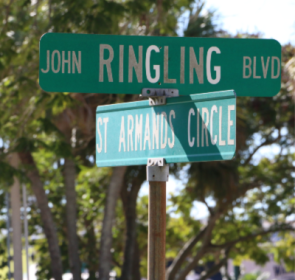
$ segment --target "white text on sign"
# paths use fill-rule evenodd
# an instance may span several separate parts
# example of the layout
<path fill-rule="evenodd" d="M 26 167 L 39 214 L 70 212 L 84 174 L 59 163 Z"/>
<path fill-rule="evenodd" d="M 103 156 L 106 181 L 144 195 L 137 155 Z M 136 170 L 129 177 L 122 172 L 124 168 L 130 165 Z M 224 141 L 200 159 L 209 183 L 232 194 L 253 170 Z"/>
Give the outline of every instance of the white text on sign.
<path fill-rule="evenodd" d="M 183 118 L 182 115 L 177 116 L 175 110 L 171 109 L 168 114 L 164 111 L 155 113 L 139 114 L 132 115 L 130 114 L 120 117 L 120 130 L 117 135 L 107 135 L 108 125 L 112 125 L 112 120 L 108 117 L 97 117 L 97 131 L 98 137 L 96 147 L 98 153 L 107 153 L 107 143 L 117 143 L 117 151 L 121 153 L 126 152 L 165 149 L 173 149 L 177 135 L 175 135 L 175 127 L 174 120 L 178 117 Z M 189 147 L 209 147 L 209 145 L 216 145 L 220 146 L 235 145 L 235 139 L 231 138 L 232 129 L 234 129 L 233 124 L 232 114 L 235 110 L 235 105 L 221 106 L 214 105 L 211 107 L 189 108 L 183 125 L 187 127 L 187 143 Z M 226 118 L 223 117 L 223 110 L 227 111 Z M 223 127 L 227 127 L 227 133 L 223 133 Z M 218 132 L 213 129 L 218 126 Z M 191 126 L 194 121 L 195 127 Z"/>
<path fill-rule="evenodd" d="M 139 46 L 137 52 L 138 54 L 136 58 L 134 49 L 132 45 L 127 46 L 119 45 L 119 67 L 113 63 L 114 57 L 115 56 L 113 47 L 107 44 L 100 44 L 99 49 L 99 73 L 98 82 L 106 82 L 114 83 L 114 71 L 119 68 L 118 82 L 124 82 L 124 64 L 128 62 L 128 82 L 132 84 L 135 80 L 139 83 L 143 83 L 143 69 L 145 68 L 146 79 L 151 83 L 156 83 L 160 80 L 161 66 L 157 64 L 151 66 L 151 57 L 156 55 L 161 51 L 158 46 L 152 45 L 147 48 L 145 55 L 145 62 L 143 59 L 143 47 Z M 197 49 L 191 46 L 186 52 L 185 47 L 180 47 L 180 55 L 179 76 L 169 77 L 169 47 L 164 45 L 163 84 L 174 84 L 178 82 L 182 84 L 186 83 L 195 84 L 195 74 L 199 84 L 204 84 L 204 76 L 210 84 L 218 84 L 221 80 L 222 75 L 221 66 L 212 64 L 212 54 L 222 55 L 220 49 L 215 46 L 210 47 L 205 55 L 203 46 Z M 47 49 L 46 56 L 46 69 L 41 69 L 42 73 L 47 73 L 51 71 L 56 74 L 61 73 L 69 74 L 82 73 L 82 56 L 81 51 L 61 51 L 55 50 L 51 52 Z M 280 74 L 280 59 L 274 56 L 270 57 L 255 57 L 243 56 L 243 72 L 242 70 L 243 79 L 247 79 L 251 78 L 256 79 L 265 79 L 269 76 L 273 79 L 277 79 Z M 185 78 L 185 56 L 189 55 L 189 73 L 187 82 Z M 124 61 L 124 51 L 128 50 L 128 61 Z M 257 75 L 258 69 L 262 71 L 262 75 Z M 204 75 L 204 64 L 206 67 L 206 75 Z M 214 72 L 210 71 L 213 66 Z"/>

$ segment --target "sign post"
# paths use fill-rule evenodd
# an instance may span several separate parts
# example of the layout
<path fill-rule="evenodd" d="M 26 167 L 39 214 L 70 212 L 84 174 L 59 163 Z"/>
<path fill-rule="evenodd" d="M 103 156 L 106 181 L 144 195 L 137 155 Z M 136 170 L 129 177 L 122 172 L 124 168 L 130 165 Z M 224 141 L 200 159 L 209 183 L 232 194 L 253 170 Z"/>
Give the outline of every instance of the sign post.
<path fill-rule="evenodd" d="M 147 180 L 149 183 L 149 195 L 148 218 L 148 280 L 155 280 L 153 279 L 164 280 L 165 278 L 165 271 L 166 267 L 165 258 L 166 224 L 166 181 L 168 181 L 169 171 L 169 166 L 164 164 L 163 158 L 158 160 L 159 161 L 154 161 L 152 166 L 148 164 L 147 169 Z"/>

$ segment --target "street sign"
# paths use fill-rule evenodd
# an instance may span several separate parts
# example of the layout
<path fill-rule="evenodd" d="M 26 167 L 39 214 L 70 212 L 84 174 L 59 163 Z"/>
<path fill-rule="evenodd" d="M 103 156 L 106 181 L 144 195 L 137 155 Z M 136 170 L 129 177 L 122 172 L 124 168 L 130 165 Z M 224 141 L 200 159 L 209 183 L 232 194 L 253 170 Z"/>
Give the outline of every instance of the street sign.
<path fill-rule="evenodd" d="M 175 88 L 179 90 L 180 95 L 235 89 L 237 96 L 274 96 L 279 92 L 281 84 L 281 46 L 276 40 L 266 39 L 199 38 L 135 36 L 48 33 L 40 39 L 40 58 L 39 81 L 41 88 L 46 91 L 53 92 L 109 93 L 130 94 L 140 94 L 143 88 Z"/>
<path fill-rule="evenodd" d="M 235 154 L 236 144 L 236 99 L 234 90 L 200 94 L 170 98 L 167 98 L 167 105 L 150 106 L 148 100 L 102 106 L 97 107 L 96 114 L 96 162 L 98 166 L 146 165 L 149 158 L 164 158 L 167 163 L 224 160 L 232 159 Z"/>

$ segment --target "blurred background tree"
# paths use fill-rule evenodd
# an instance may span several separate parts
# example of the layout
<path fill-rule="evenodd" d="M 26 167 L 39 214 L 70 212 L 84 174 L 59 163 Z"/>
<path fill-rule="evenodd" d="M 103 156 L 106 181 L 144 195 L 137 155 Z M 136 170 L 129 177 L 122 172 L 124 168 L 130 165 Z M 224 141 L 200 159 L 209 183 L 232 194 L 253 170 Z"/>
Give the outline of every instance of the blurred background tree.
<path fill-rule="evenodd" d="M 5 214 L 4 193 L 9 189 L 14 175 L 19 177 L 29 191 L 29 225 L 30 243 L 38 270 L 37 279 L 62 279 L 62 274 L 71 270 L 74 280 L 81 279 L 80 270 L 87 267 L 90 280 L 97 279 L 98 270 L 101 279 L 107 279 L 112 268 L 122 280 L 137 280 L 146 276 L 147 260 L 147 197 L 137 195 L 145 179 L 145 166 L 110 168 L 96 168 L 95 163 L 95 108 L 101 105 L 139 100 L 139 96 L 107 94 L 47 93 L 41 90 L 38 84 L 39 52 L 39 38 L 46 32 L 57 32 L 136 35 L 178 36 L 178 20 L 188 15 L 188 23 L 183 36 L 206 37 L 231 37 L 214 22 L 215 13 L 204 9 L 205 2 L 188 0 L 92 1 L 20 0 L 16 2 L 0 0 L 0 20 L 1 24 L 0 43 L 0 145 L 0 176 L 2 215 Z M 292 228 L 294 208 L 294 152 L 291 148 L 294 143 L 294 108 L 295 92 L 294 63 L 295 47 L 288 45 L 282 47 L 282 87 L 280 93 L 272 98 L 241 97 L 237 99 L 237 157 L 231 161 L 171 165 L 170 170 L 177 178 L 184 177 L 184 186 L 180 192 L 170 196 L 170 205 L 167 211 L 167 280 L 182 280 L 196 267 L 210 261 L 215 264 L 207 269 L 201 279 L 209 278 L 226 265 L 228 259 L 250 258 L 259 263 L 266 263 L 271 248 L 277 259 L 283 259 L 290 270 L 294 269 L 294 252 L 288 249 L 294 245 L 294 238 L 289 232 Z M 202 203 L 207 208 L 208 218 L 203 222 L 192 215 L 196 203 Z M 16 171 L 7 162 L 7 156 L 15 152 L 22 162 Z M 288 240 L 288 244 L 280 242 L 274 247 L 270 244 L 270 235 L 278 231 L 282 240 Z M 0 250 L 3 266 L 7 265 L 7 249 L 2 242 Z M 270 151 L 275 148 L 279 151 L 273 156 L 265 154 L 256 155 L 261 151 Z M 235 37 L 260 37 L 254 34 L 239 34 Z M 4 215 L 0 227 L 5 228 Z"/>

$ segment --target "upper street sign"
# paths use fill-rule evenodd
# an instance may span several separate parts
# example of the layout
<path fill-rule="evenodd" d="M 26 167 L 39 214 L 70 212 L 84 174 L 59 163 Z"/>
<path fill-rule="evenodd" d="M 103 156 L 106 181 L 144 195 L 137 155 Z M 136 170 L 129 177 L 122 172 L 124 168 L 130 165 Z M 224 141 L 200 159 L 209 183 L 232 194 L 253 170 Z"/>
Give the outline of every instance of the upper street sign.
<path fill-rule="evenodd" d="M 232 91 L 227 91 L 168 98 L 166 105 L 150 106 L 148 100 L 142 101 L 101 106 L 97 107 L 96 114 L 96 162 L 98 166 L 146 165 L 148 160 L 152 158 L 164 158 L 167 163 L 224 160 L 232 159 L 235 154 L 236 146 L 236 94 Z"/>
<path fill-rule="evenodd" d="M 281 47 L 277 41 L 266 39 L 195 38 L 106 35 L 77 34 L 47 33 L 40 39 L 40 60 L 39 79 L 40 85 L 45 91 L 58 92 L 105 93 L 117 93 L 140 94 L 143 88 L 177 88 L 180 95 L 235 89 L 237 96 L 274 96 L 279 92 L 281 83 L 280 75 Z"/>

